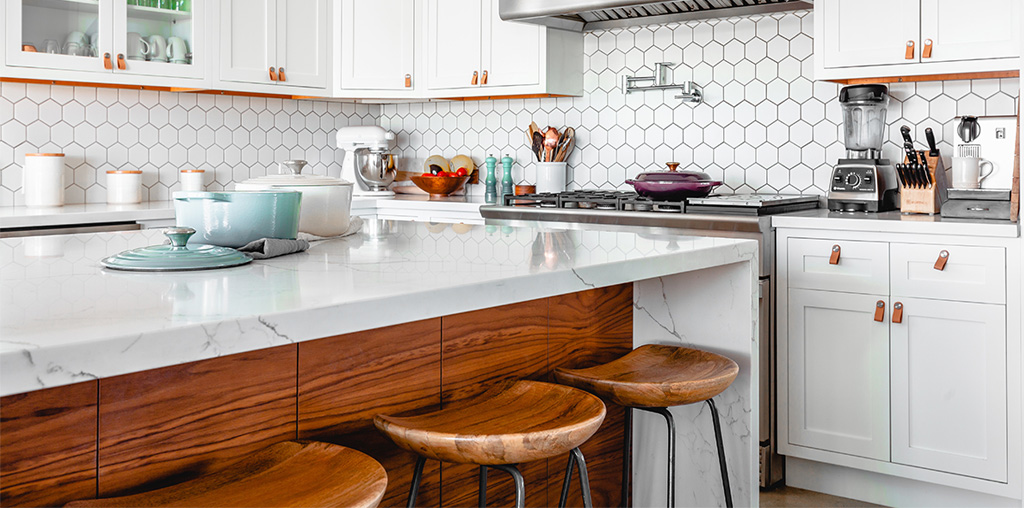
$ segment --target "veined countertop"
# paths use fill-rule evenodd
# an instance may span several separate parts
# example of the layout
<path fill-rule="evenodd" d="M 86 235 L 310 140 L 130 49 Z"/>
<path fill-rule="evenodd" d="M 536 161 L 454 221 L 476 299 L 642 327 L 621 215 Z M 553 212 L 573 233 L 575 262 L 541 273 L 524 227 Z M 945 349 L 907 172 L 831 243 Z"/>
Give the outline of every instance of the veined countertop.
<path fill-rule="evenodd" d="M 903 214 L 898 211 L 878 213 L 848 212 L 834 212 L 827 209 L 815 209 L 772 216 L 772 225 L 776 228 L 795 228 L 852 231 L 885 232 L 911 234 L 931 234 L 1014 238 L 1019 236 L 1018 224 L 1006 221 L 944 218 L 937 215 L 913 214 Z"/>
<path fill-rule="evenodd" d="M 750 240 L 677 236 L 655 239 L 642 237 L 643 228 L 617 231 L 567 230 L 373 221 L 359 234 L 343 239 L 317 242 L 306 252 L 227 269 L 194 272 L 134 273 L 102 269 L 98 261 L 122 250 L 160 243 L 164 240 L 159 230 L 0 239 L 0 396 L 384 326 L 750 260 L 756 256 L 756 243 Z"/>

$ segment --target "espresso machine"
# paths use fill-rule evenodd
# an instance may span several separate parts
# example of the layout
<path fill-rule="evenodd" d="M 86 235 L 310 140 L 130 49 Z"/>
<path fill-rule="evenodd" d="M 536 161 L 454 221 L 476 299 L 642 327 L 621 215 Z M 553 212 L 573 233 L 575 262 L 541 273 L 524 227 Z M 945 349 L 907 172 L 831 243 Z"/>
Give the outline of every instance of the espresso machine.
<path fill-rule="evenodd" d="M 889 100 L 888 89 L 884 84 L 846 86 L 840 90 L 839 99 L 843 111 L 844 143 L 847 150 L 846 158 L 840 159 L 833 170 L 827 200 L 829 209 L 835 211 L 881 212 L 897 209 L 899 201 L 898 184 L 894 167 L 889 160 L 882 158 L 881 150 L 886 127 L 886 113 Z"/>
<path fill-rule="evenodd" d="M 355 182 L 353 194 L 357 196 L 380 197 L 393 196 L 394 192 L 386 188 L 393 182 L 397 174 L 395 156 L 387 151 L 395 138 L 395 134 L 377 126 L 348 126 L 339 129 L 336 136 L 338 148 L 344 150 L 341 178 Z"/>

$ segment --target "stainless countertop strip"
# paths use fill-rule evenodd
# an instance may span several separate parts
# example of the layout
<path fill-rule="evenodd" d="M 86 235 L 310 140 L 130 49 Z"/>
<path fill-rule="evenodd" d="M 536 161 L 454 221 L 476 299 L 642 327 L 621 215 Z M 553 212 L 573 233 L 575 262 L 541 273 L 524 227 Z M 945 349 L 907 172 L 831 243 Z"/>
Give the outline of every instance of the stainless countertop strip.
<path fill-rule="evenodd" d="M 494 220 L 554 222 L 572 222 L 576 223 L 680 229 L 690 229 L 732 232 L 763 233 L 770 230 L 770 216 L 750 216 L 654 212 L 647 212 L 604 210 L 577 210 L 562 208 L 551 208 L 486 205 L 480 208 L 481 215 L 490 222 Z"/>

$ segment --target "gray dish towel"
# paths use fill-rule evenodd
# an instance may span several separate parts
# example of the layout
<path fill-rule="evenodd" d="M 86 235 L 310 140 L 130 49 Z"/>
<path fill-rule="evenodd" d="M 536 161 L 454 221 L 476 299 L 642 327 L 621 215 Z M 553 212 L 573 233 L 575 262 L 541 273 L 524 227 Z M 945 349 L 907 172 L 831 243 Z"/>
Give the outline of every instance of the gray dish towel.
<path fill-rule="evenodd" d="M 302 239 L 294 240 L 270 238 L 263 238 L 251 242 L 237 249 L 255 259 L 267 259 L 303 251 L 307 250 L 310 246 L 309 242 Z"/>

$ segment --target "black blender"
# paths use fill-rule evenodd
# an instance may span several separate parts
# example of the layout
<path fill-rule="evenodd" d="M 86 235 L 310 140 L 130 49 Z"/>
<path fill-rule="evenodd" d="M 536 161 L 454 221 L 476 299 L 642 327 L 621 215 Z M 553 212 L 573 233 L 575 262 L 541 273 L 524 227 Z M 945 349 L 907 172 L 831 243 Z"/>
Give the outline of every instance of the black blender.
<path fill-rule="evenodd" d="M 889 100 L 888 90 L 885 85 L 856 85 L 842 88 L 839 95 L 839 101 L 843 109 L 844 142 L 847 152 L 846 158 L 840 159 L 833 171 L 827 198 L 829 210 L 855 212 L 878 212 L 898 209 L 898 184 L 894 168 L 889 160 L 882 158 L 881 149 L 886 128 L 886 113 Z"/>

